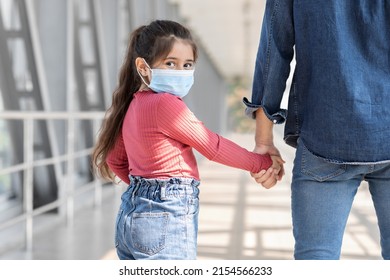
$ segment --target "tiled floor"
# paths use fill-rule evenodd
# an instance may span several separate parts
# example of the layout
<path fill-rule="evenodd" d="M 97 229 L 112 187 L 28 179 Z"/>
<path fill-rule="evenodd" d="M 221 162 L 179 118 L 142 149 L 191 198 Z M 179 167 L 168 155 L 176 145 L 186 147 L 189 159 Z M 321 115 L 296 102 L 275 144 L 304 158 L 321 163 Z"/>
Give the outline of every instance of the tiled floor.
<path fill-rule="evenodd" d="M 290 205 L 290 192 L 289 187 L 294 150 L 288 147 L 277 137 L 277 145 L 281 148 L 286 164 L 287 173 L 284 180 L 276 187 L 267 191 L 254 183 L 248 173 L 205 160 L 200 162 L 200 171 L 202 180 L 200 197 L 201 203 L 199 225 L 198 252 L 198 259 L 204 260 L 243 259 L 292 259 L 293 242 L 291 226 Z M 0 256 L 1 259 L 117 259 L 113 246 L 114 222 L 122 188 L 107 186 L 104 189 L 104 199 L 102 207 L 98 208 L 88 206 L 77 212 L 73 226 L 67 226 L 63 220 L 54 220 L 51 226 L 34 235 L 34 247 L 33 252 L 29 254 L 21 249 L 16 249 Z M 379 239 L 375 216 L 370 196 L 367 187 L 363 184 L 355 200 L 346 231 L 342 253 L 342 259 L 380 259 Z M 228 137 L 251 151 L 253 144 L 253 135 L 231 135 Z"/>

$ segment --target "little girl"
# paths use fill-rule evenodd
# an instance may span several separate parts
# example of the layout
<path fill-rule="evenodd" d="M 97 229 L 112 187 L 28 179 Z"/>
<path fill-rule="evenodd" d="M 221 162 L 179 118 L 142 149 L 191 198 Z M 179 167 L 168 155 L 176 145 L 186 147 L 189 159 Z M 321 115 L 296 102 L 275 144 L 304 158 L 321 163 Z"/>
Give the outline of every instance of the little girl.
<path fill-rule="evenodd" d="M 132 34 L 125 60 L 120 72 L 119 84 L 113 95 L 112 105 L 108 110 L 93 155 L 93 162 L 99 174 L 106 179 L 113 180 L 117 176 L 129 186 L 122 196 L 122 201 L 117 218 L 115 240 L 118 257 L 122 259 L 195 259 L 197 250 L 199 175 L 196 161 L 192 147 L 209 159 L 216 162 L 255 173 L 264 170 L 263 181 L 275 180 L 278 167 L 281 163 L 280 158 L 252 153 L 206 128 L 188 108 L 181 98 L 187 94 L 193 83 L 194 66 L 197 58 L 197 48 L 188 29 L 177 23 L 165 20 L 156 20 L 148 25 L 139 27 Z"/>

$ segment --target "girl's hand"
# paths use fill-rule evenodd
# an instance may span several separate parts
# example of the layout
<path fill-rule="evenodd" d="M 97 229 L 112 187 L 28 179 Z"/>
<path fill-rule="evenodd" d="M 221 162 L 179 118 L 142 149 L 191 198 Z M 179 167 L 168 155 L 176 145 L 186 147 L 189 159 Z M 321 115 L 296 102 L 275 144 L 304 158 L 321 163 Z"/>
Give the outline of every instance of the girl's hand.
<path fill-rule="evenodd" d="M 272 158 L 272 156 L 276 156 L 280 158 L 279 159 L 278 161 L 281 168 L 280 169 L 278 173 L 278 181 L 282 180 L 283 176 L 285 175 L 284 164 L 285 162 L 281 156 L 279 151 L 275 146 L 272 142 L 265 144 L 260 144 L 256 145 L 253 151 L 254 152 L 260 154 L 269 154 L 271 157 Z M 274 163 L 273 165 L 274 167 L 275 161 L 276 160 L 272 159 L 273 161 Z"/>
<path fill-rule="evenodd" d="M 279 156 L 271 156 L 271 158 L 273 162 L 272 166 L 269 169 L 265 170 L 261 170 L 260 172 L 256 173 L 251 173 L 251 175 L 255 180 L 257 183 L 261 184 L 264 188 L 269 189 L 273 187 L 277 182 L 281 180 L 284 174 L 284 170 L 283 165 L 285 163 L 283 159 Z"/>
<path fill-rule="evenodd" d="M 261 170 L 260 172 L 256 173 L 251 173 L 251 175 L 255 180 L 257 183 L 261 184 L 264 188 L 269 189 L 273 187 L 276 183 L 277 181 L 276 177 L 274 173 L 274 169 L 271 167 L 267 170 Z"/>

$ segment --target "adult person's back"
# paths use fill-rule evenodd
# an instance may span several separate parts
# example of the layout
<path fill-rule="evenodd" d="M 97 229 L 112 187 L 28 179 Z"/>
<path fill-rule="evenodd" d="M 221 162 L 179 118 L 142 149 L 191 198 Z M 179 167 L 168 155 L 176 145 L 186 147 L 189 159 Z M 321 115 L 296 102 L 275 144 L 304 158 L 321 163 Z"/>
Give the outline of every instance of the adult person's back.
<path fill-rule="evenodd" d="M 294 164 L 292 186 L 292 209 L 296 259 L 338 259 L 345 227 L 355 194 L 362 180 L 367 180 L 373 198 L 381 234 L 382 257 L 390 260 L 390 31 L 390 0 L 338 0 L 316 1 L 290 0 L 267 0 L 256 64 L 251 102 L 244 98 L 248 115 L 256 117 L 256 151 L 278 153 L 272 141 L 272 123 L 283 123 L 286 119 L 285 138 L 287 143 L 297 148 Z M 289 97 L 288 114 L 280 106 L 290 69 L 290 64 L 295 52 L 296 65 Z"/>

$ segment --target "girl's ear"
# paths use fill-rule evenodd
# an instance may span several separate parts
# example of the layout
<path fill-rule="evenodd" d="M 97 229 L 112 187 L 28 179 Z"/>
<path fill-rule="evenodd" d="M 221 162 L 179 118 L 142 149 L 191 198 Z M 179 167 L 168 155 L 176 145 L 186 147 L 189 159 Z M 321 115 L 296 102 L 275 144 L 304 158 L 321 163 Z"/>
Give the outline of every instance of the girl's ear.
<path fill-rule="evenodd" d="M 147 76 L 148 74 L 148 68 L 143 58 L 139 57 L 137 57 L 135 61 L 135 64 L 138 71 L 142 76 Z"/>

